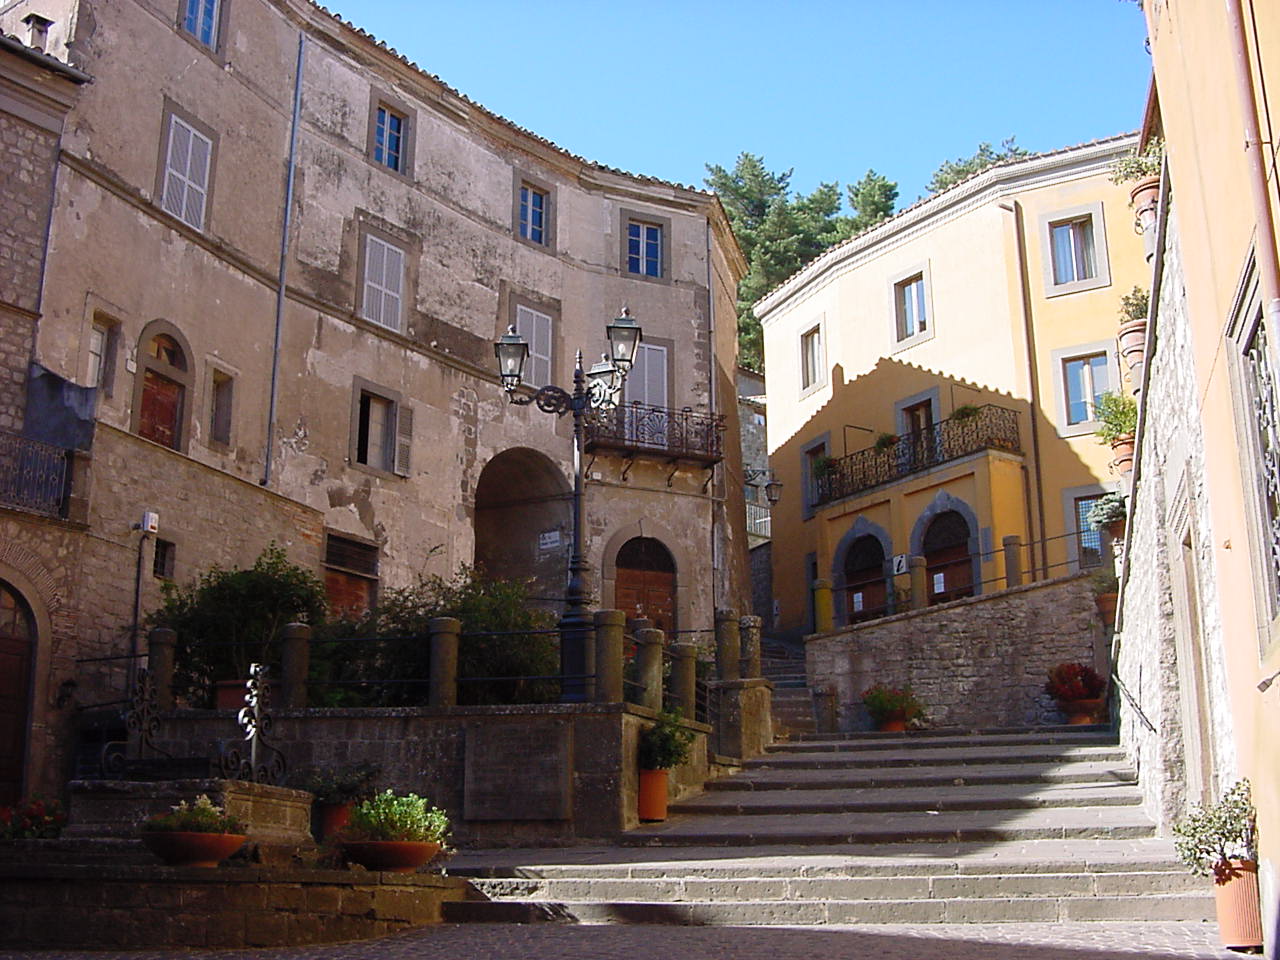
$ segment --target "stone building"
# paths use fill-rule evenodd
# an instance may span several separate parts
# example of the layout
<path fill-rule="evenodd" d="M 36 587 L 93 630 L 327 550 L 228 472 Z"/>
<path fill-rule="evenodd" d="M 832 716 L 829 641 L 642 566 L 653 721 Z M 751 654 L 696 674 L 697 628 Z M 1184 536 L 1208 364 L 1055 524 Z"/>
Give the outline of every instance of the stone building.
<path fill-rule="evenodd" d="M 824 253 L 756 304 L 766 344 L 769 461 L 787 491 L 773 513 L 773 573 L 780 635 L 794 638 L 814 631 L 813 583 L 821 579 L 833 584 L 836 626 L 880 618 L 906 609 L 910 557 L 924 557 L 928 605 L 999 590 L 1007 576 L 1004 538 L 1017 537 L 1020 574 L 1039 580 L 1106 567 L 1110 543 L 1085 519 L 1093 503 L 1118 486 L 1109 451 L 1095 437 L 1098 398 L 1122 385 L 1113 339 L 1121 296 L 1146 279 L 1141 243 L 1132 230 L 1126 190 L 1109 182 L 1110 165 L 1133 146 L 1134 136 L 1121 136 L 994 165 Z"/>
<path fill-rule="evenodd" d="M 496 574 L 532 578 L 535 594 L 554 606 L 565 590 L 573 458 L 572 419 L 509 403 L 498 383 L 493 342 L 513 325 L 532 343 L 528 382 L 571 386 L 577 349 L 590 365 L 605 345 L 604 325 L 627 306 L 645 334 L 620 410 L 589 424 L 585 536 L 595 603 L 647 614 L 669 630 L 710 629 L 717 606 L 746 610 L 748 593 L 741 458 L 736 415 L 734 291 L 744 264 L 717 198 L 694 189 L 588 162 L 482 108 L 369 35 L 305 0 L 172 1 L 22 0 L 4 7 L 0 29 L 12 31 L 33 12 L 47 23 L 48 50 L 93 77 L 70 110 L 57 170 L 47 264 L 33 354 L 49 384 L 40 395 L 42 418 L 86 431 L 91 470 L 83 524 L 42 523 L 6 513 L 0 572 L 36 617 L 28 697 L 38 705 L 23 734 L 29 746 L 26 787 L 54 790 L 68 769 L 69 732 L 47 733 L 39 711 L 71 709 L 119 688 L 119 662 L 75 663 L 74 659 L 127 654 L 165 579 L 184 581 L 213 564 L 246 566 L 273 540 L 324 578 L 334 604 L 367 605 L 381 590 L 475 562 Z M 55 598 L 65 611 L 65 627 L 49 626 Z"/>
<path fill-rule="evenodd" d="M 1158 201 L 1139 212 L 1149 253 L 1152 296 L 1142 372 L 1134 386 L 1140 393 L 1138 439 L 1123 557 L 1116 653 L 1122 738 L 1135 760 L 1149 811 L 1166 829 L 1194 803 L 1217 799 L 1240 777 L 1250 778 L 1257 815 L 1266 956 L 1276 957 L 1280 935 L 1280 769 L 1274 744 L 1280 716 L 1280 401 L 1277 389 L 1277 331 L 1280 327 L 1280 191 L 1275 164 L 1276 128 L 1272 112 L 1280 51 L 1280 11 L 1275 4 L 1235 0 L 1217 6 L 1151 1 L 1143 4 L 1155 74 L 1143 134 L 1145 144 L 1162 137 L 1166 148 Z"/>

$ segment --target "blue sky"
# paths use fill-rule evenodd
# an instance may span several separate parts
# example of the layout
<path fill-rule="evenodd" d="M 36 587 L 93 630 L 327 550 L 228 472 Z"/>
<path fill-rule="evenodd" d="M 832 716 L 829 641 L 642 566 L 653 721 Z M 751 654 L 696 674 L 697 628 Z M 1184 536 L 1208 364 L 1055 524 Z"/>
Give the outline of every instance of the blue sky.
<path fill-rule="evenodd" d="M 770 170 L 794 169 L 792 187 L 806 192 L 824 180 L 851 183 L 872 167 L 900 184 L 899 206 L 915 199 L 941 161 L 970 154 L 981 140 L 997 143 L 1009 136 L 1036 152 L 1136 129 L 1141 121 L 1150 71 L 1142 13 L 1130 0 L 870 0 L 766 2 L 755 0 L 654 0 L 631 4 L 561 0 L 540 4 L 499 0 L 430 4 L 405 0 L 342 0 L 329 6 L 483 106 L 589 160 L 701 188 L 707 161 L 730 166 L 742 150 L 763 155 Z"/>

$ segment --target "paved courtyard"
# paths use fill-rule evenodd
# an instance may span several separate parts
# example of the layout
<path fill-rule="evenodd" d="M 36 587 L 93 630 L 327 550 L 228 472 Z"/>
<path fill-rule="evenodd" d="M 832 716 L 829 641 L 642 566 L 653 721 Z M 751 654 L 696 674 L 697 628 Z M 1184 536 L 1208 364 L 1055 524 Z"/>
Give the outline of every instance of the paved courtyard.
<path fill-rule="evenodd" d="M 1208 923 L 1092 923 L 822 927 L 689 927 L 629 925 L 499 924 L 444 925 L 368 942 L 268 950 L 206 951 L 183 949 L 118 952 L 88 951 L 0 951 L 0 960 L 159 960 L 187 957 L 215 960 L 497 960 L 629 960 L 643 955 L 658 960 L 813 960 L 819 958 L 898 960 L 1106 960 L 1113 958 L 1151 958 L 1155 960 L 1222 960 L 1241 956 L 1219 947 L 1216 926 Z"/>

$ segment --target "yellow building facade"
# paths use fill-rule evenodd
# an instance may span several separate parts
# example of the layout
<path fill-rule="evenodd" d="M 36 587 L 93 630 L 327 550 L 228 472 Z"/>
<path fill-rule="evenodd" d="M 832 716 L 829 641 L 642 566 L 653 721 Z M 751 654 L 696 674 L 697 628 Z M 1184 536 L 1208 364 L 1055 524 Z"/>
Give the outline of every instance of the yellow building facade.
<path fill-rule="evenodd" d="M 1118 487 L 1110 450 L 1097 443 L 1094 404 L 1102 392 L 1127 390 L 1114 342 L 1120 297 L 1150 277 L 1128 203 L 1128 190 L 1109 182 L 1110 166 L 1134 147 L 1135 137 L 1125 136 L 1000 164 L 901 212 L 881 225 L 826 252 L 755 306 L 764 329 L 770 462 L 785 491 L 772 517 L 776 635 L 794 638 L 814 630 L 812 584 L 820 578 L 834 584 L 836 625 L 894 612 L 907 604 L 909 557 L 925 557 L 928 603 L 993 591 L 1006 583 L 1005 537 L 1016 537 L 1020 545 L 1011 551 L 1025 579 L 1060 575 L 1109 562 L 1109 543 L 1082 518 L 1097 497 Z"/>

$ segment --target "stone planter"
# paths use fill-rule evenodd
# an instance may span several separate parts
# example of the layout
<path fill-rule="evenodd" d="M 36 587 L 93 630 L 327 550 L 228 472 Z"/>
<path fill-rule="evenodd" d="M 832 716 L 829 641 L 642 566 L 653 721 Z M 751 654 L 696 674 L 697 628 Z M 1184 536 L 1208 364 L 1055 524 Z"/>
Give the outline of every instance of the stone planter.
<path fill-rule="evenodd" d="M 179 831 L 146 830 L 141 833 L 144 844 L 167 865 L 181 867 L 199 867 L 216 868 L 220 862 L 235 853 L 245 843 L 246 835 Z"/>
<path fill-rule="evenodd" d="M 412 873 L 435 857 L 440 851 L 440 843 L 409 841 L 347 841 L 342 844 L 344 853 L 351 860 L 367 869 L 397 873 Z"/>

